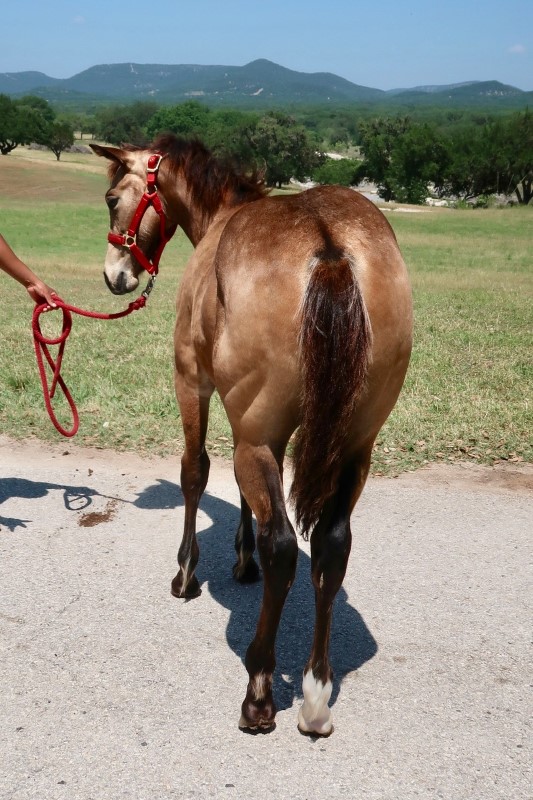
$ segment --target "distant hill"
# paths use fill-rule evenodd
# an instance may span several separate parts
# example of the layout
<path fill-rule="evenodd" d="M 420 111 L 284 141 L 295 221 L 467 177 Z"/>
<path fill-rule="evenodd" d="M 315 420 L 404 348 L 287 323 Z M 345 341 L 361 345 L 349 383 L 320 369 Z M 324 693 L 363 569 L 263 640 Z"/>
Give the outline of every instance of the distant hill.
<path fill-rule="evenodd" d="M 471 82 L 442 86 L 424 86 L 386 91 L 358 85 L 331 73 L 304 73 L 288 69 L 265 59 L 259 59 L 241 67 L 233 66 L 170 65 L 125 63 L 96 65 L 67 79 L 56 79 L 39 72 L 0 73 L 0 92 L 14 96 L 37 94 L 54 103 L 73 106 L 114 102 L 131 102 L 137 100 L 154 100 L 161 104 L 176 103 L 189 99 L 196 99 L 215 106 L 258 108 L 298 105 L 346 105 L 351 104 L 409 106 L 479 106 L 499 108 L 520 108 L 533 103 L 533 92 L 527 92 L 496 82 Z"/>
<path fill-rule="evenodd" d="M 497 81 L 487 81 L 485 82 L 471 82 L 441 87 L 435 86 L 421 87 L 410 90 L 404 90 L 394 96 L 394 100 L 407 105 L 425 106 L 468 107 L 479 107 L 499 109 L 523 108 L 533 102 L 533 92 L 526 92 L 511 86 L 503 84 Z"/>
<path fill-rule="evenodd" d="M 396 95 L 411 92 L 436 93 L 449 91 L 466 86 L 472 86 L 479 83 L 479 81 L 469 81 L 465 82 L 443 85 L 430 85 L 418 86 L 410 88 L 399 88 L 390 90 L 386 93 L 390 95 Z"/>
<path fill-rule="evenodd" d="M 58 79 L 52 78 L 41 72 L 31 71 L 11 73 L 0 73 L 0 93 L 12 95 L 23 94 L 28 94 L 39 88 L 54 86 L 62 82 Z"/>

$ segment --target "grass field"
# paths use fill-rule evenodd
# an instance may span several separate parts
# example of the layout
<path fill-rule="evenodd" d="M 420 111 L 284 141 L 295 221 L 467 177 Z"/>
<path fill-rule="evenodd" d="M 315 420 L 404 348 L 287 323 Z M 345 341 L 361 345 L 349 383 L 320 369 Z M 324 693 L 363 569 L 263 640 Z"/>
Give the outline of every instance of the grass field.
<path fill-rule="evenodd" d="M 430 209 L 418 214 L 387 210 L 412 277 L 415 308 L 415 345 L 407 381 L 398 404 L 376 442 L 373 470 L 379 474 L 393 474 L 428 462 L 469 460 L 481 463 L 532 461 L 532 296 L 533 208 L 476 210 Z M 77 444 L 163 454 L 181 452 L 181 429 L 172 387 L 172 336 L 175 292 L 191 246 L 180 232 L 165 251 L 157 284 L 146 309 L 118 322 L 104 322 L 75 317 L 64 360 L 63 375 L 76 400 L 81 419 Z M 68 302 L 90 309 L 112 312 L 124 308 L 133 297 L 114 298 L 105 287 L 102 276 L 108 220 L 103 195 L 106 188 L 105 165 L 93 156 L 76 154 L 56 162 L 53 155 L 18 149 L 8 157 L 0 157 L 0 230 L 20 256 Z M 30 325 L 32 305 L 24 290 L 1 271 L 3 355 L 0 364 L 0 432 L 13 437 L 60 440 L 45 411 L 34 355 Z M 230 431 L 218 398 L 213 399 L 208 449 L 221 454 L 231 453 Z M 60 331 L 62 314 L 55 312 L 45 317 L 47 331 Z M 57 401 L 60 418 L 68 424 L 68 410 Z"/>

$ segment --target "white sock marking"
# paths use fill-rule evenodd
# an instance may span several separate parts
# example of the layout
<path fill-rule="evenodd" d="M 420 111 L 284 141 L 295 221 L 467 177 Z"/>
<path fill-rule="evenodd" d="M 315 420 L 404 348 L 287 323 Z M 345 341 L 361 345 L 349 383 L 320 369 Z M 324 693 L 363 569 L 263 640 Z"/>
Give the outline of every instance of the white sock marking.
<path fill-rule="evenodd" d="M 329 735 L 332 730 L 332 716 L 328 704 L 332 691 L 332 683 L 328 680 L 325 685 L 319 680 L 314 677 L 312 670 L 310 670 L 304 674 L 302 686 L 303 689 L 304 701 L 298 716 L 298 725 L 301 731 L 308 733 L 315 733 L 319 735 Z"/>
<path fill-rule="evenodd" d="M 257 701 L 260 701 L 264 699 L 270 686 L 270 682 L 264 672 L 260 672 L 252 679 L 252 689 L 254 696 Z"/>

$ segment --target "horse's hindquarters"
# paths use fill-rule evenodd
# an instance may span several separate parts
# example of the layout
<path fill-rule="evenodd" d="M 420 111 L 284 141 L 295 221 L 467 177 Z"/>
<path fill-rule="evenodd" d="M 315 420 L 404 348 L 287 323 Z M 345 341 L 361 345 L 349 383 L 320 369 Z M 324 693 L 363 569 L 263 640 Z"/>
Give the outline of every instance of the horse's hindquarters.
<path fill-rule="evenodd" d="M 413 321 L 411 288 L 406 268 L 395 245 L 389 264 L 389 274 L 380 269 L 375 274 L 370 263 L 361 277 L 360 281 L 372 331 L 372 346 L 365 389 L 356 408 L 351 434 L 353 448 L 360 441 L 374 440 L 382 426 L 394 408 L 403 385 L 411 354 Z"/>

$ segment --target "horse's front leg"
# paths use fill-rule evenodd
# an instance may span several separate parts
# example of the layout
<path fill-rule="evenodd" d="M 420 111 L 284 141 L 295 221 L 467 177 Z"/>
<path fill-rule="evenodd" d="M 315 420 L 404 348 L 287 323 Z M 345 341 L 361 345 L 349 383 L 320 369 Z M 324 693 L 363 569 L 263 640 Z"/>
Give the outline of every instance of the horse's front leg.
<path fill-rule="evenodd" d="M 285 599 L 294 579 L 298 550 L 295 533 L 286 512 L 279 465 L 268 446 L 254 447 L 240 442 L 235 450 L 235 469 L 241 491 L 257 518 L 257 543 L 263 575 L 264 584 L 262 605 L 255 636 L 246 653 L 245 663 L 249 676 L 247 691 L 243 704 L 239 727 L 250 730 L 268 730 L 274 727 L 276 709 L 272 694 L 272 682 L 275 665 L 275 639 Z"/>
<path fill-rule="evenodd" d="M 178 598 L 192 598 L 198 596 L 201 591 L 195 572 L 199 554 L 196 532 L 196 519 L 199 502 L 207 484 L 210 462 L 205 447 L 210 397 L 209 387 L 203 387 L 201 391 L 191 390 L 189 382 L 183 379 L 181 375 L 175 374 L 176 393 L 180 409 L 185 441 L 185 447 L 181 464 L 181 485 L 185 506 L 185 514 L 183 535 L 178 554 L 179 571 L 172 582 L 171 593 Z"/>

